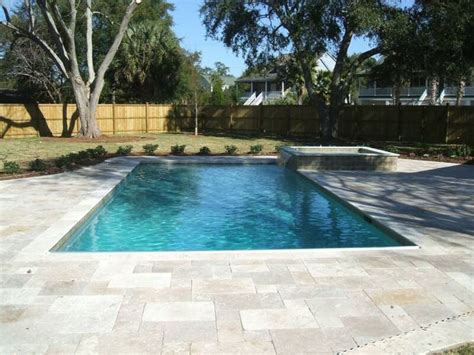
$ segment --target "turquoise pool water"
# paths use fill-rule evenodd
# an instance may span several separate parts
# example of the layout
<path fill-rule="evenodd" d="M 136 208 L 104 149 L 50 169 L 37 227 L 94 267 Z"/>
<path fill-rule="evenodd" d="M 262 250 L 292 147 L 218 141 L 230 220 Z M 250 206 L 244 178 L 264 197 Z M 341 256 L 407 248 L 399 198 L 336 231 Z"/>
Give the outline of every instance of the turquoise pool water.
<path fill-rule="evenodd" d="M 109 201 L 95 212 L 58 250 L 63 251 L 166 251 L 235 250 L 354 247 L 381 247 L 407 245 L 394 239 L 334 199 L 321 192 L 315 184 L 295 172 L 272 165 L 182 165 L 142 164 L 137 167 L 121 184 Z"/>

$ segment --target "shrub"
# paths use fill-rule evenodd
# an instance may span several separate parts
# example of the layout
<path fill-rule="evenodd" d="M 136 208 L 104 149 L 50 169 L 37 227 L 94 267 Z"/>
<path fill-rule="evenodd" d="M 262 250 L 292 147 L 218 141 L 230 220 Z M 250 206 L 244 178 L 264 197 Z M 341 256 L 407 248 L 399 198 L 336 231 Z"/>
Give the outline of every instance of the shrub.
<path fill-rule="evenodd" d="M 73 164 L 74 162 L 71 157 L 71 154 L 67 154 L 69 155 L 63 155 L 56 159 L 55 162 L 56 167 L 61 168 L 70 168 Z"/>
<path fill-rule="evenodd" d="M 117 156 L 118 155 L 124 156 L 127 155 L 131 153 L 133 149 L 133 146 L 131 145 L 127 145 L 125 146 L 119 146 L 116 152 Z"/>
<path fill-rule="evenodd" d="M 235 145 L 227 145 L 226 144 L 225 149 L 227 153 L 227 154 L 231 155 L 235 154 L 238 149 Z"/>
<path fill-rule="evenodd" d="M 175 155 L 179 155 L 184 153 L 186 146 L 187 145 L 173 145 L 175 146 L 171 146 L 171 153 Z"/>
<path fill-rule="evenodd" d="M 88 153 L 91 159 L 95 159 L 99 158 L 104 157 L 107 153 L 106 149 L 101 145 L 99 145 L 95 148 L 90 148 L 86 150 Z"/>
<path fill-rule="evenodd" d="M 264 147 L 260 144 L 256 144 L 258 145 L 254 145 L 250 146 L 250 153 L 253 154 L 260 154 L 262 152 L 263 148 Z"/>
<path fill-rule="evenodd" d="M 72 164 L 74 164 L 80 162 L 79 154 L 77 153 L 72 152 L 66 155 L 68 157 Z"/>
<path fill-rule="evenodd" d="M 29 162 L 29 166 L 30 170 L 34 171 L 38 171 L 38 172 L 47 170 L 48 166 L 47 165 L 43 160 L 39 159 L 35 159 L 35 160 Z"/>
<path fill-rule="evenodd" d="M 211 152 L 210 148 L 206 146 L 202 146 L 204 147 L 201 147 L 199 151 L 199 155 L 209 155 Z"/>
<path fill-rule="evenodd" d="M 278 144 L 276 145 L 275 146 L 275 150 L 276 152 L 280 152 L 281 148 L 282 148 L 286 145 L 284 144 Z"/>
<path fill-rule="evenodd" d="M 5 160 L 3 164 L 4 168 L 4 172 L 8 173 L 9 174 L 17 174 L 21 172 L 21 170 L 19 164 L 15 162 Z"/>
<path fill-rule="evenodd" d="M 470 156 L 472 152 L 471 153 L 471 149 L 468 145 L 464 144 L 462 145 L 457 145 L 455 151 L 457 156 L 464 157 Z"/>
<path fill-rule="evenodd" d="M 86 150 L 82 150 L 77 153 L 77 162 L 81 162 L 86 161 L 92 158 L 90 152 Z"/>
<path fill-rule="evenodd" d="M 399 153 L 399 149 L 395 146 L 393 145 L 389 145 L 385 147 L 385 150 L 389 152 L 397 154 Z"/>
<path fill-rule="evenodd" d="M 144 152 L 148 155 L 154 155 L 154 152 L 158 149 L 159 145 L 157 144 L 146 144 L 144 145 L 143 146 Z"/>

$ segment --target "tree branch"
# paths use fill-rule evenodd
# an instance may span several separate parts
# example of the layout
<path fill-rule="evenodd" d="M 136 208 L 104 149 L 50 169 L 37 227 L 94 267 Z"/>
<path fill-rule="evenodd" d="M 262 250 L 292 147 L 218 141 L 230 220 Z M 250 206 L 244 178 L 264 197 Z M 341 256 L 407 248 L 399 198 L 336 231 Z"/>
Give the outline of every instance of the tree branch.
<path fill-rule="evenodd" d="M 60 56 L 62 57 L 62 61 L 65 63 L 69 61 L 69 56 L 64 45 L 63 40 L 59 31 L 45 1 L 46 0 L 37 0 L 38 7 L 39 7 L 46 21 L 51 37 L 52 37 Z"/>
<path fill-rule="evenodd" d="M 127 29 L 129 22 L 131 19 L 133 14 L 137 7 L 141 2 L 141 0 L 132 0 L 128 6 L 125 13 L 117 33 L 112 44 L 98 69 L 96 77 L 96 82 L 92 96 L 92 100 L 94 103 L 98 103 L 99 97 L 101 92 L 104 85 L 104 76 L 110 65 L 118 49 Z"/>
<path fill-rule="evenodd" d="M 88 78 L 87 83 L 88 87 L 95 79 L 95 74 L 93 60 L 93 48 L 92 37 L 93 33 L 92 22 L 92 17 L 91 0 L 87 0 L 86 5 L 86 36 L 87 56 Z"/>
<path fill-rule="evenodd" d="M 353 64 L 353 67 L 357 67 L 363 63 L 366 60 L 377 54 L 379 54 L 381 50 L 381 47 L 379 46 L 377 47 L 375 47 L 360 54 L 359 54 L 357 58 Z"/>
<path fill-rule="evenodd" d="M 13 24 L 7 8 L 2 5 L 2 8 L 5 15 L 5 21 L 0 22 L 0 24 L 18 34 L 19 35 L 30 39 L 37 44 L 38 44 L 55 63 L 61 71 L 66 78 L 68 77 L 64 61 L 54 51 L 48 44 L 47 42 L 42 39 L 36 34 L 19 27 Z"/>

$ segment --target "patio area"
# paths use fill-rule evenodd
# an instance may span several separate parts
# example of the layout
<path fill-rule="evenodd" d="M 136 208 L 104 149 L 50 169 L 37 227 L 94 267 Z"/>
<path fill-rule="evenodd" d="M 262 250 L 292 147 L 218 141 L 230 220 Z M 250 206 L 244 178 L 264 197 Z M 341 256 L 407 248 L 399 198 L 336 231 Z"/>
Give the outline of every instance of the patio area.
<path fill-rule="evenodd" d="M 474 167 L 423 161 L 399 160 L 397 172 L 304 172 L 306 176 L 418 245 L 419 249 L 252 251 L 222 252 L 110 253 L 53 253 L 47 252 L 64 234 L 110 191 L 142 160 L 163 159 L 129 157 L 58 175 L 0 181 L 0 250 L 1 266 L 0 319 L 1 353 L 152 353 L 156 354 L 221 353 L 315 354 L 348 353 L 427 352 L 474 340 Z M 214 162 L 240 161 L 273 163 L 274 157 L 213 157 Z M 174 158 L 182 162 L 199 161 L 201 157 Z"/>

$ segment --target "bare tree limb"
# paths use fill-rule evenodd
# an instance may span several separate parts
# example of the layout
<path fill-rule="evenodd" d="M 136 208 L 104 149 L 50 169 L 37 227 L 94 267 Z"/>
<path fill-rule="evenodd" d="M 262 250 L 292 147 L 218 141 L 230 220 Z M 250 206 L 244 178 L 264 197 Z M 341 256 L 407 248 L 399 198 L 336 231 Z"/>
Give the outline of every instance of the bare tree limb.
<path fill-rule="evenodd" d="M 86 38 L 87 54 L 87 58 L 88 76 L 87 85 L 90 85 L 95 79 L 95 74 L 93 60 L 93 49 L 92 36 L 93 32 L 92 23 L 92 17 L 91 0 L 87 0 L 86 7 Z"/>
<path fill-rule="evenodd" d="M 141 0 L 132 0 L 129 4 L 127 8 L 117 33 L 112 44 L 98 69 L 96 77 L 96 84 L 92 96 L 92 100 L 97 103 L 101 92 L 104 85 L 104 76 L 110 65 L 118 49 L 127 29 L 129 21 L 130 21 L 134 12 L 137 7 L 141 2 Z"/>
<path fill-rule="evenodd" d="M 0 24 L 16 33 L 21 36 L 28 38 L 40 46 L 55 63 L 61 71 L 66 78 L 68 77 L 67 71 L 63 59 L 58 56 L 55 51 L 51 48 L 47 42 L 42 39 L 37 35 L 21 28 L 15 25 L 11 22 L 11 18 L 8 11 L 6 7 L 2 6 L 5 16 L 5 21 L 0 23 Z"/>
<path fill-rule="evenodd" d="M 29 26 L 28 31 L 32 33 L 34 33 L 35 29 L 35 18 L 32 6 L 31 0 L 25 0 L 25 6 L 27 10 L 29 19 Z"/>
<path fill-rule="evenodd" d="M 65 47 L 63 40 L 49 9 L 45 0 L 37 0 L 37 4 L 41 11 L 48 27 L 51 36 L 55 44 L 61 58 L 64 64 L 69 61 L 69 56 Z"/>

